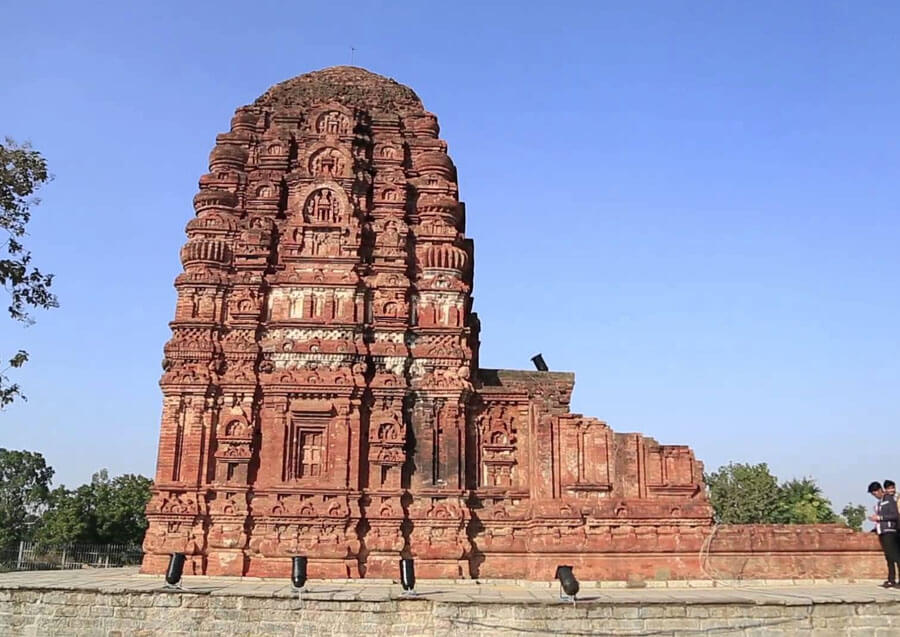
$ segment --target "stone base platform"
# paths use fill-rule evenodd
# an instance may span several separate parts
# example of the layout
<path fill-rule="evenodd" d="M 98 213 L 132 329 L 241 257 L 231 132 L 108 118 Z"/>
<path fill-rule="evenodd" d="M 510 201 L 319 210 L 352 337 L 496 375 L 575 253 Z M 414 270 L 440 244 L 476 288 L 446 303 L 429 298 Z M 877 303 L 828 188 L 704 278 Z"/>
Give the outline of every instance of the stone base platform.
<path fill-rule="evenodd" d="M 0 573 L 0 635 L 101 635 L 105 637 L 164 635 L 196 635 L 223 637 L 234 635 L 455 635 L 480 636 L 553 634 L 570 635 L 900 635 L 900 590 L 883 590 L 873 581 L 840 581 L 648 582 L 643 588 L 629 588 L 625 582 L 583 582 L 577 604 L 561 601 L 555 584 L 505 581 L 418 581 L 415 597 L 404 597 L 397 583 L 386 580 L 313 580 L 300 600 L 287 581 L 256 578 L 185 576 L 184 591 L 165 591 L 161 577 L 137 574 L 137 568 Z"/>

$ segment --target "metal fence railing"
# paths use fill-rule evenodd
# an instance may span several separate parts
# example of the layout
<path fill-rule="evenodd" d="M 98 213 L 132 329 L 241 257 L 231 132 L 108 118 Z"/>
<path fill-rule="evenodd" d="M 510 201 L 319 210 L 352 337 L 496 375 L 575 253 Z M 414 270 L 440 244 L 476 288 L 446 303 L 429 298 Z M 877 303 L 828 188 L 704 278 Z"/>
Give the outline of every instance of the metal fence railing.
<path fill-rule="evenodd" d="M 33 542 L 20 541 L 18 546 L 0 551 L 0 571 L 48 570 L 119 567 L 140 564 L 144 553 L 140 546 L 119 544 L 98 545 L 84 544 L 70 544 L 62 546 L 40 546 Z"/>

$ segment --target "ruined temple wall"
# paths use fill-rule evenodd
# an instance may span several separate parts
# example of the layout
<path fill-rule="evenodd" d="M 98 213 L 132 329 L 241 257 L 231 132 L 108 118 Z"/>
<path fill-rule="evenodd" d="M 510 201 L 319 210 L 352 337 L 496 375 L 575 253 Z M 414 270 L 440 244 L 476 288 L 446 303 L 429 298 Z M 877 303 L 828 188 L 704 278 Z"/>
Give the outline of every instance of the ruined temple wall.
<path fill-rule="evenodd" d="M 481 557 L 472 576 L 484 578 L 552 579 L 556 564 L 572 564 L 581 578 L 600 581 L 712 579 L 869 578 L 882 577 L 886 565 L 875 534 L 856 532 L 840 525 L 730 525 L 718 527 L 667 524 L 663 521 L 626 521 L 587 519 L 575 524 L 559 520 L 558 533 L 524 533 L 519 544 L 512 544 L 487 536 L 480 541 Z"/>

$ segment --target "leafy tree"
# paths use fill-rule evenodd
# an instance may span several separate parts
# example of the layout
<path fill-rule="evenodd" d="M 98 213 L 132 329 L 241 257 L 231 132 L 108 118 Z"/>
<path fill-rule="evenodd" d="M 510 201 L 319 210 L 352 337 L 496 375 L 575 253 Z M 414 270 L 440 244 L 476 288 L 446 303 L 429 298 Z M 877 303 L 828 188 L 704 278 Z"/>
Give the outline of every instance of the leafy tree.
<path fill-rule="evenodd" d="M 83 485 L 74 490 L 58 489 L 53 491 L 50 508 L 43 517 L 41 526 L 37 533 L 38 541 L 43 545 L 54 545 L 71 543 L 124 544 L 140 544 L 147 526 L 144 510 L 149 499 L 151 480 L 142 476 L 127 474 L 110 480 L 107 471 L 103 469 L 92 477 L 91 483 Z"/>
<path fill-rule="evenodd" d="M 755 465 L 731 463 L 704 477 L 709 490 L 710 500 L 717 522 L 725 524 L 740 524 L 767 523 L 773 520 L 778 507 L 778 482 L 765 463 Z"/>
<path fill-rule="evenodd" d="M 812 478 L 793 479 L 780 484 L 765 463 L 754 465 L 732 463 L 705 477 L 709 490 L 710 500 L 717 522 L 727 524 L 770 523 L 793 524 L 835 523 L 841 521 L 832 509 L 830 501 L 824 497 L 820 488 Z"/>
<path fill-rule="evenodd" d="M 31 207 L 40 201 L 32 195 L 46 182 L 50 179 L 45 160 L 39 152 L 32 149 L 29 144 L 18 145 L 7 137 L 4 143 L 0 143 L 0 229 L 7 231 L 6 241 L 0 248 L 0 282 L 10 295 L 9 314 L 12 319 L 27 324 L 34 322 L 29 313 L 30 308 L 51 308 L 59 306 L 56 297 L 49 290 L 54 275 L 44 274 L 31 265 L 31 254 L 22 243 L 31 214 Z M 21 367 L 28 359 L 27 351 L 20 350 L 9 359 L 7 368 L 0 370 L 0 408 L 5 407 L 19 397 L 24 398 L 18 385 L 10 382 L 8 375 L 10 369 Z"/>
<path fill-rule="evenodd" d="M 41 546 L 54 546 L 72 543 L 88 535 L 90 516 L 88 508 L 89 499 L 84 497 L 80 490 L 71 491 L 63 487 L 59 487 L 50 493 L 49 506 L 41 519 L 40 524 L 35 533 L 35 538 Z"/>
<path fill-rule="evenodd" d="M 15 451 L 0 448 L 0 549 L 7 549 L 19 541 L 30 538 L 32 528 L 49 502 L 49 487 L 54 471 L 46 463 L 41 454 L 25 451 Z"/>
<path fill-rule="evenodd" d="M 811 477 L 810 478 L 793 479 L 782 484 L 779 488 L 778 506 L 775 518 L 776 523 L 799 524 L 834 523 L 839 519 L 832 509 L 830 501 L 824 497 L 820 488 Z"/>
<path fill-rule="evenodd" d="M 150 498 L 152 481 L 144 476 L 128 474 L 117 477 L 110 481 L 106 469 L 93 477 L 92 483 L 94 498 L 97 542 L 105 543 L 140 544 L 148 525 L 145 515 L 145 508 Z"/>
<path fill-rule="evenodd" d="M 858 531 L 862 531 L 862 526 L 867 516 L 867 508 L 863 505 L 857 505 L 847 504 L 843 509 L 841 513 L 848 527 Z"/>

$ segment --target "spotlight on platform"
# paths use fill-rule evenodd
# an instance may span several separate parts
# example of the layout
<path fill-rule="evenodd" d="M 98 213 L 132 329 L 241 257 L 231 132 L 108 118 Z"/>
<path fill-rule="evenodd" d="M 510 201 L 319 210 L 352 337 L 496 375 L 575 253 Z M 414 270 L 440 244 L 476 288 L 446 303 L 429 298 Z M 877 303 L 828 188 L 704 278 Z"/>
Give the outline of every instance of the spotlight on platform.
<path fill-rule="evenodd" d="M 559 580 L 561 588 L 560 599 L 567 601 L 571 601 L 575 603 L 577 594 L 580 588 L 579 583 L 575 577 L 573 571 L 573 567 L 569 565 L 558 565 L 555 574 L 555 578 Z"/>
<path fill-rule="evenodd" d="M 294 556 L 292 559 L 292 565 L 291 582 L 294 589 L 298 594 L 298 599 L 302 599 L 302 595 L 307 579 L 307 572 L 308 558 L 305 556 Z"/>
<path fill-rule="evenodd" d="M 185 553 L 172 553 L 170 559 L 167 571 L 165 576 L 166 588 L 174 588 L 183 590 L 183 587 L 179 583 L 182 577 L 183 569 L 185 561 Z"/>
<path fill-rule="evenodd" d="M 400 560 L 400 579 L 404 594 L 413 595 L 413 591 L 415 584 L 415 579 L 414 561 L 410 558 L 404 558 Z"/>
<path fill-rule="evenodd" d="M 531 359 L 537 370 L 543 372 L 549 371 L 549 369 L 543 358 L 541 353 L 539 353 L 534 356 Z"/>

